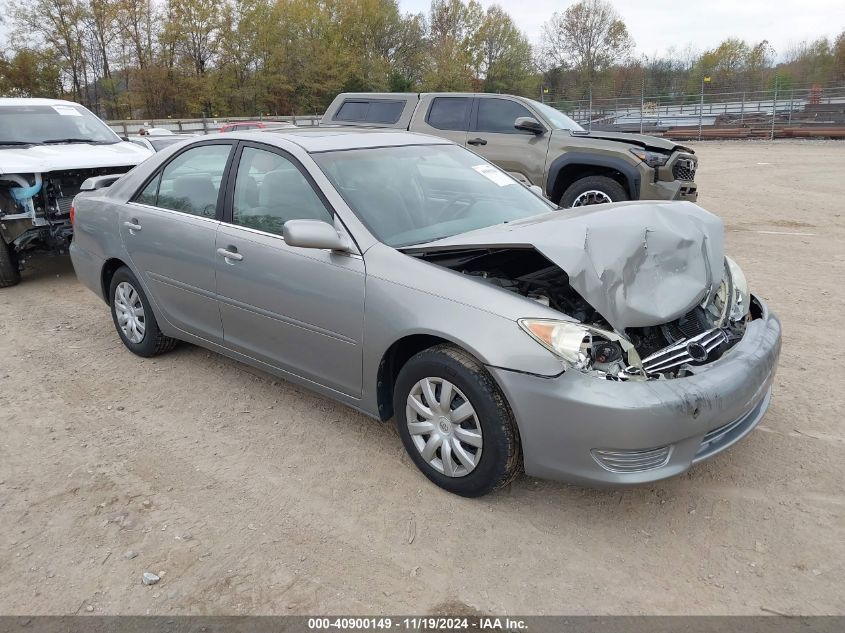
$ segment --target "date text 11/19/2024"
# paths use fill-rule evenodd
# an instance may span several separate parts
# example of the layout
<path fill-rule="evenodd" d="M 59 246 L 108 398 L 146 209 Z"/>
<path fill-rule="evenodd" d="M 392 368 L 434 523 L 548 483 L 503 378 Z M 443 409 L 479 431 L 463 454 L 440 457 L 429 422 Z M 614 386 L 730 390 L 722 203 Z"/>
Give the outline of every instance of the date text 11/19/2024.
<path fill-rule="evenodd" d="M 446 630 L 502 630 L 513 631 L 526 629 L 526 621 L 516 618 L 507 618 L 478 616 L 469 618 L 464 617 L 420 616 L 418 617 L 343 617 L 329 618 L 323 617 L 309 618 L 307 624 L 308 630 L 403 630 L 410 631 L 433 630 L 439 631 Z"/>

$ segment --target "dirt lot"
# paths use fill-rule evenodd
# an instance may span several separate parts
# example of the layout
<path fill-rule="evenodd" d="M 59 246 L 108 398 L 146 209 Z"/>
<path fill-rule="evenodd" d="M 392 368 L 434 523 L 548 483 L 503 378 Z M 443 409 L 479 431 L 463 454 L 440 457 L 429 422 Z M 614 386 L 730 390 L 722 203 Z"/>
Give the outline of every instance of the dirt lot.
<path fill-rule="evenodd" d="M 476 501 L 451 496 L 429 484 L 406 457 L 394 429 L 258 371 L 188 345 L 153 361 L 136 358 L 122 348 L 105 306 L 77 282 L 67 259 L 49 259 L 26 273 L 23 284 L 0 292 L 0 609 L 4 614 L 130 613 L 185 614 L 418 613 L 458 609 L 515 614 L 780 613 L 845 613 L 845 425 L 843 421 L 845 274 L 845 142 L 699 143 L 701 204 L 725 218 L 730 251 L 744 268 L 754 290 L 769 302 L 784 322 L 785 340 L 772 408 L 758 429 L 737 446 L 680 478 L 640 489 L 596 491 L 523 477 L 504 491 Z M 140 583 L 143 571 L 161 573 L 162 581 L 151 588 Z"/>

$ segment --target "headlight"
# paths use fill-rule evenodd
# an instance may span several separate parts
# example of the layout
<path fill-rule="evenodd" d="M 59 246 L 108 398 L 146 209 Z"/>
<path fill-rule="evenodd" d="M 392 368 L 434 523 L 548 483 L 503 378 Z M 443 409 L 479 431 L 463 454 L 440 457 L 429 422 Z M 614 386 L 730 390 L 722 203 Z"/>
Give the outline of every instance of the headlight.
<path fill-rule="evenodd" d="M 654 168 L 662 166 L 668 162 L 670 155 L 665 153 L 650 151 L 639 148 L 631 148 L 630 152 L 636 156 L 650 167 Z"/>
<path fill-rule="evenodd" d="M 730 276 L 730 281 L 731 293 L 729 307 L 729 317 L 731 321 L 739 321 L 745 318 L 749 311 L 750 306 L 748 284 L 745 276 L 738 264 L 728 257 L 725 257 L 726 266 Z"/>
<path fill-rule="evenodd" d="M 602 376 L 611 375 L 617 377 L 624 373 L 626 378 L 636 374 L 637 370 L 630 374 L 630 369 L 641 370 L 641 359 L 631 343 L 616 333 L 574 322 L 545 319 L 520 319 L 518 322 L 521 328 L 535 340 L 561 359 L 567 366 L 586 372 L 600 372 Z"/>

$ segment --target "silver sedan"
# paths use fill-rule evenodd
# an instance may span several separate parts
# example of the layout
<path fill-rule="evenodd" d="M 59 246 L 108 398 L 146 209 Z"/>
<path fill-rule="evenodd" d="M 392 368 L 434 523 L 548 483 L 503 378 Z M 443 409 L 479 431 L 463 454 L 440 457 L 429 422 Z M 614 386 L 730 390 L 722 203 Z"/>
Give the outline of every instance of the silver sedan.
<path fill-rule="evenodd" d="M 74 238 L 70 252 L 78 277 L 110 306 L 117 333 L 130 351 L 148 357 L 170 350 L 181 340 L 200 345 L 308 387 L 381 420 L 394 420 L 413 463 L 434 483 L 459 495 L 476 496 L 504 486 L 519 473 L 595 485 L 644 483 L 675 475 L 732 445 L 755 427 L 767 409 L 781 342 L 780 322 L 750 290 L 739 266 L 724 254 L 722 221 L 687 202 L 634 202 L 562 211 L 474 153 L 447 141 L 409 133 L 336 129 L 229 133 L 165 149 L 123 177 L 90 179 L 74 202 Z"/>

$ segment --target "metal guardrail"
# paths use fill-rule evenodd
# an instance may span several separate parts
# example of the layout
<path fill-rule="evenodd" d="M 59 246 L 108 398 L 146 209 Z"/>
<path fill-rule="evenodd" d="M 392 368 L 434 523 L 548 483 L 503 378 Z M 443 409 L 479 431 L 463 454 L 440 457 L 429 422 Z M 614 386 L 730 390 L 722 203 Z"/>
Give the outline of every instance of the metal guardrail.
<path fill-rule="evenodd" d="M 308 115 L 304 116 L 251 117 L 241 117 L 182 119 L 113 120 L 106 122 L 117 134 L 124 136 L 137 136 L 142 128 L 148 129 L 153 128 L 167 129 L 175 133 L 205 135 L 219 132 L 220 128 L 228 123 L 235 123 L 241 121 L 261 121 L 267 124 L 286 122 L 301 126 L 315 126 L 319 124 L 321 116 Z"/>

